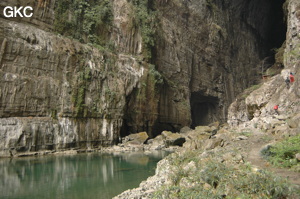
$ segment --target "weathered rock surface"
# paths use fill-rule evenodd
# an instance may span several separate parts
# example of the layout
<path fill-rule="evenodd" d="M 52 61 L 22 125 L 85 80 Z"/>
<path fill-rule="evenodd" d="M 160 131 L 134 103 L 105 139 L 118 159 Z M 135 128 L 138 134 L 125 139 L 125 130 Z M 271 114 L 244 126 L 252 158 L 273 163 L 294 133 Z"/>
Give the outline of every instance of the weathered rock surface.
<path fill-rule="evenodd" d="M 120 53 L 118 54 L 102 51 L 91 45 L 82 44 L 77 41 L 51 33 L 53 22 L 54 13 L 53 9 L 54 1 L 35 5 L 34 1 L 29 1 L 29 5 L 34 4 L 35 8 L 34 18 L 10 20 L 1 16 L 0 42 L 1 48 L 0 65 L 0 131 L 1 135 L 0 148 L 2 155 L 9 156 L 11 151 L 19 152 L 69 148 L 75 147 L 82 148 L 90 148 L 111 145 L 117 142 L 120 136 L 120 132 L 123 122 L 124 108 L 126 104 L 126 96 L 130 95 L 143 75 L 147 73 L 144 63 L 138 62 L 133 56 Z M 7 1 L 1 1 L 1 7 L 8 5 Z"/>

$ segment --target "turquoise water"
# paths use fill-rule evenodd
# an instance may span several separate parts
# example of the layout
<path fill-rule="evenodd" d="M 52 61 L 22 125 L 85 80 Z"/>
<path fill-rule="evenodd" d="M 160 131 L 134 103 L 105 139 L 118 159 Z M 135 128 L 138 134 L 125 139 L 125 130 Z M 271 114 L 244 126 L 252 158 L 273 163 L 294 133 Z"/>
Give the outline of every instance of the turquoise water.
<path fill-rule="evenodd" d="M 119 194 L 128 189 L 138 187 L 141 181 L 146 180 L 149 176 L 154 175 L 157 162 L 168 154 L 161 152 L 154 154 L 146 155 L 142 153 L 128 153 L 120 155 L 102 154 L 83 154 L 67 156 L 50 156 L 12 159 L 0 159 L 0 198 L 11 199 L 44 199 L 48 198 L 55 199 L 82 199 L 87 198 L 92 199 L 96 198 L 101 199 L 108 199 Z"/>

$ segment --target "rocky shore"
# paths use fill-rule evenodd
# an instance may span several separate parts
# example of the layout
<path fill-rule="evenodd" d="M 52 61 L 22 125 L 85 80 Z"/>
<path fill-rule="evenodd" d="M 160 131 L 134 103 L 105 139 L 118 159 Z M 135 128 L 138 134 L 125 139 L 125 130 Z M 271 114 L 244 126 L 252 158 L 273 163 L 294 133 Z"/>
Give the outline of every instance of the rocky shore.
<path fill-rule="evenodd" d="M 299 132 L 299 124 L 297 124 L 288 115 L 282 116 L 270 116 L 250 121 L 248 123 L 234 127 L 230 127 L 226 125 L 220 126 L 217 122 L 208 126 L 198 126 L 194 130 L 184 127 L 181 132 L 171 135 L 186 139 L 182 146 L 171 147 L 176 151 L 158 163 L 155 175 L 142 182 L 138 188 L 128 190 L 117 196 L 113 199 L 130 198 L 135 199 L 158 198 L 183 198 L 194 192 L 194 188 L 199 190 L 197 197 L 210 198 L 202 194 L 206 194 L 210 193 L 224 198 L 229 197 L 236 197 L 245 194 L 238 185 L 244 181 L 248 181 L 249 185 L 245 185 L 244 189 L 252 189 L 251 184 L 257 184 L 258 179 L 268 181 L 270 188 L 276 186 L 281 186 L 284 193 L 275 193 L 280 195 L 284 198 L 296 198 L 300 196 L 289 190 L 300 190 L 300 173 L 286 170 L 280 173 L 275 174 L 269 173 L 273 170 L 268 163 L 261 157 L 261 151 L 284 137 L 294 136 L 295 132 Z M 144 150 L 153 149 L 167 149 L 168 138 L 164 136 L 168 132 L 163 132 L 162 135 L 148 142 L 153 144 L 143 146 Z M 275 195 L 273 195 L 263 188 L 257 188 L 257 193 L 248 194 L 253 198 L 264 196 L 267 198 Z M 115 147 L 115 149 L 128 145 L 131 141 Z M 227 179 L 228 174 L 237 181 L 231 181 L 231 178 Z M 209 172 L 216 173 L 215 177 Z M 216 178 L 215 182 L 209 181 Z M 268 123 L 267 128 L 264 124 Z"/>

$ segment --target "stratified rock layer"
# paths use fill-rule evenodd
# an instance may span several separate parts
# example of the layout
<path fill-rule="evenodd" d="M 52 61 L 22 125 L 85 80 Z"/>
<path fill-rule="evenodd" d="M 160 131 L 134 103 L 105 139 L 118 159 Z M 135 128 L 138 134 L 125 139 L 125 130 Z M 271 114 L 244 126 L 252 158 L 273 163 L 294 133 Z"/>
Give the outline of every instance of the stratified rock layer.
<path fill-rule="evenodd" d="M 35 9 L 34 15 L 31 19 L 25 18 L 18 18 L 10 20 L 2 16 L 0 34 L 1 53 L 0 60 L 1 65 L 0 70 L 0 131 L 1 135 L 0 144 L 1 156 L 9 156 L 13 153 L 17 152 L 47 150 L 57 150 L 67 148 L 90 148 L 111 145 L 119 141 L 119 133 L 123 123 L 124 107 L 126 103 L 126 96 L 130 95 L 144 73 L 145 63 L 137 62 L 134 57 L 121 53 L 117 54 L 102 50 L 90 45 L 82 44 L 75 40 L 51 33 L 54 16 L 54 3 L 45 2 L 36 6 L 36 1 L 31 1 L 27 3 Z M 14 2 L 1 2 L 1 8 L 7 5 L 13 5 Z"/>

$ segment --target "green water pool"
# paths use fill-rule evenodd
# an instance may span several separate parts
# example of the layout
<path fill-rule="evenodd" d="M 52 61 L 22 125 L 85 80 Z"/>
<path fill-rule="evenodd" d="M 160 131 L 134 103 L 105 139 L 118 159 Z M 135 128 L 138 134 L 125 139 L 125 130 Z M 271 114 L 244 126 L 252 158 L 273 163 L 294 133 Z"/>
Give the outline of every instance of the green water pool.
<path fill-rule="evenodd" d="M 154 175 L 157 162 L 168 154 L 164 152 L 158 152 L 145 155 L 144 153 L 124 153 L 116 155 L 108 154 L 84 154 L 56 156 L 33 157 L 9 159 L 0 159 L 0 198 L 11 199 L 82 199 L 86 198 L 93 199 L 108 199 L 119 194 L 128 189 L 138 187 L 141 181 L 146 180 L 149 176 Z"/>

